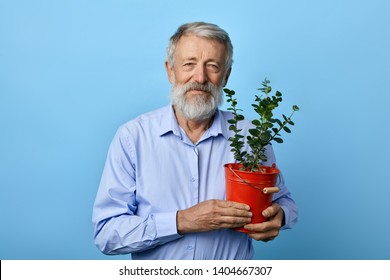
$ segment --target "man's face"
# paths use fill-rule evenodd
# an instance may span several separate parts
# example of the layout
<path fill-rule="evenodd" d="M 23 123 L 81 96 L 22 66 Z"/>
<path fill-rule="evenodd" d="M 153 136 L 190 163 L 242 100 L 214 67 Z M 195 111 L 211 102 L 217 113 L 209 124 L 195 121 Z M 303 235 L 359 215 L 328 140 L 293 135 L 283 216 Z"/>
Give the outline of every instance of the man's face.
<path fill-rule="evenodd" d="M 178 43 L 175 51 L 174 58 L 175 62 L 173 67 L 167 64 L 166 65 L 169 79 L 172 84 L 172 101 L 176 108 L 188 119 L 200 120 L 210 118 L 222 101 L 222 89 L 226 83 L 230 73 L 230 69 L 226 70 L 226 50 L 224 45 L 216 41 L 209 40 L 192 35 L 188 35 L 181 38 Z"/>

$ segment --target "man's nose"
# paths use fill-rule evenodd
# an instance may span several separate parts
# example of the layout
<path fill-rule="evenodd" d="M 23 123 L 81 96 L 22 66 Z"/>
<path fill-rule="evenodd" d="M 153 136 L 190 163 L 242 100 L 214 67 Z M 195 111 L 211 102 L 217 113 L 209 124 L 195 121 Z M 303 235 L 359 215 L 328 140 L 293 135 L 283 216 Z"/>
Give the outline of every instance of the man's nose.
<path fill-rule="evenodd" d="M 198 65 L 200 66 L 196 67 L 194 74 L 194 80 L 199 83 L 202 84 L 206 83 L 208 80 L 206 69 L 202 66 Z"/>

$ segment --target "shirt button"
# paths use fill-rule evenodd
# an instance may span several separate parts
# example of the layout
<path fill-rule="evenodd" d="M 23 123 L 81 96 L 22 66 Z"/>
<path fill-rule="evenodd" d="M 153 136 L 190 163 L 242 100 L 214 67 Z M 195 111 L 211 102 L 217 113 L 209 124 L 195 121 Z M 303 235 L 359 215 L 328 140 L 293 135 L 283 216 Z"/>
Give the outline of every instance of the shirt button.
<path fill-rule="evenodd" d="M 192 177 L 191 180 L 191 182 L 195 182 L 196 181 L 194 177 Z"/>
<path fill-rule="evenodd" d="M 186 249 L 189 250 L 193 250 L 193 246 L 187 246 Z"/>

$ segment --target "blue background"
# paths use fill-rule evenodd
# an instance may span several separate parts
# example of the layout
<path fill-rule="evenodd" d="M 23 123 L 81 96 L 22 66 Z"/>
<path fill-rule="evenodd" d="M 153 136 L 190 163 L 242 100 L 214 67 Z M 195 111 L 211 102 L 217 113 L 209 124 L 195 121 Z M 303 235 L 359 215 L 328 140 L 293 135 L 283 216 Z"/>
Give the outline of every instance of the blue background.
<path fill-rule="evenodd" d="M 108 257 L 100 253 L 93 244 L 91 217 L 92 207 L 109 144 L 118 126 L 141 113 L 166 105 L 169 101 L 169 86 L 164 67 L 165 52 L 168 39 L 180 24 L 191 21 L 205 21 L 214 22 L 229 32 L 234 46 L 234 65 L 228 88 L 235 89 L 247 117 L 254 117 L 250 105 L 263 77 L 270 78 L 273 87 L 284 93 L 284 103 L 280 112 L 287 112 L 292 104 L 298 104 L 302 110 L 294 116 L 296 124 L 291 135 L 286 135 L 284 144 L 275 146 L 279 165 L 300 208 L 300 220 L 294 229 L 282 232 L 276 241 L 256 244 L 256 259 L 390 259 L 389 151 L 390 51 L 390 3 L 384 0 L 351 1 L 226 1 L 144 1 L 94 1 L 90 0 L 44 1 L 0 0 L 0 228 L 0 259 L 128 259 L 129 256 Z"/>

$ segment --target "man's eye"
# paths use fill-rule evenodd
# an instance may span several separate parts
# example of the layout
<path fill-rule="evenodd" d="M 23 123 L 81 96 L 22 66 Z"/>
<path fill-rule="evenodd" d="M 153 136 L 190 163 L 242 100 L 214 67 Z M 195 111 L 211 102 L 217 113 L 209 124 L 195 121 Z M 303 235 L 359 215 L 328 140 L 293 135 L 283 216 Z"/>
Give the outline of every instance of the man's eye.
<path fill-rule="evenodd" d="M 193 67 L 194 67 L 194 63 L 190 62 L 183 64 L 183 66 L 185 69 L 189 69 Z"/>
<path fill-rule="evenodd" d="M 215 64 L 208 64 L 208 68 L 213 71 L 216 72 L 220 71 L 219 70 L 219 66 Z"/>

